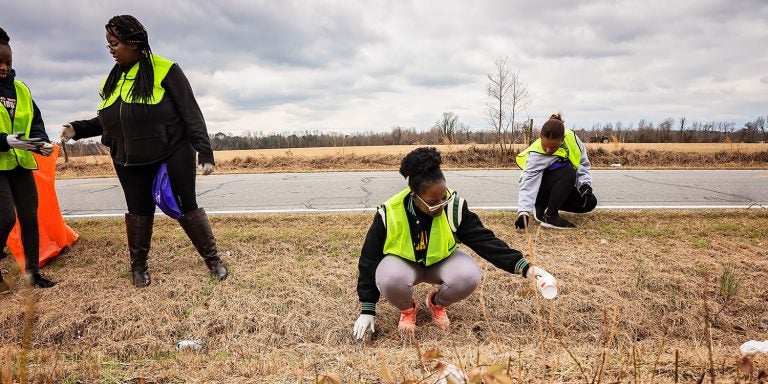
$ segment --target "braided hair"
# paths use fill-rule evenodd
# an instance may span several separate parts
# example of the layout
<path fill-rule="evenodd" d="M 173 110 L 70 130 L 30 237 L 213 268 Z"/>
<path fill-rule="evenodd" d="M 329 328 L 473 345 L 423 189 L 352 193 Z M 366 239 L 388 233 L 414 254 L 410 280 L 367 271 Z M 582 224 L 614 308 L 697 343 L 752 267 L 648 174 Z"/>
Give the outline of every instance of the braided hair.
<path fill-rule="evenodd" d="M 546 138 L 553 139 L 560 139 L 564 138 L 564 122 L 560 114 L 558 113 L 556 114 L 552 114 L 547 122 L 544 123 L 541 130 L 541 136 Z"/>
<path fill-rule="evenodd" d="M 146 30 L 142 24 L 133 16 L 129 15 L 119 15 L 111 18 L 105 26 L 107 32 L 114 36 L 120 43 L 137 46 L 139 53 L 139 68 L 133 85 L 130 91 L 132 97 L 141 102 L 147 102 L 152 99 L 154 83 L 154 73 L 152 61 L 152 53 L 148 41 L 148 35 Z M 119 64 L 115 64 L 108 76 L 100 95 L 104 101 L 114 92 L 122 72 L 122 70 Z"/>
<path fill-rule="evenodd" d="M 399 173 L 405 177 L 411 190 L 417 193 L 421 193 L 428 186 L 438 182 L 444 181 L 445 177 L 440 168 L 441 160 L 441 154 L 435 147 L 422 147 L 414 150 L 405 156 L 401 162 Z"/>
<path fill-rule="evenodd" d="M 9 46 L 10 37 L 8 35 L 5 30 L 1 27 L 0 28 L 0 45 L 4 45 Z"/>

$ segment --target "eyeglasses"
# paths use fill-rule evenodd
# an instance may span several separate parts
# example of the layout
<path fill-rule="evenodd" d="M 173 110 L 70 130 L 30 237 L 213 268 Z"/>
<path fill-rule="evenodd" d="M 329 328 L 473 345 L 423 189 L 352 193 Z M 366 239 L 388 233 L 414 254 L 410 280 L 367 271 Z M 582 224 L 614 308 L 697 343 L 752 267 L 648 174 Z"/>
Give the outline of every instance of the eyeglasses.
<path fill-rule="evenodd" d="M 108 43 L 106 46 L 106 47 L 110 52 L 116 50 L 120 43 L 120 41 L 115 41 L 114 43 L 112 42 L 108 42 Z"/>
<path fill-rule="evenodd" d="M 414 193 L 414 194 L 419 200 L 423 204 L 424 204 L 429 212 L 434 212 L 439 210 L 443 208 L 447 205 L 452 202 L 456 195 L 456 190 L 448 195 L 448 192 L 444 201 L 435 205 L 430 205 L 423 200 L 418 194 Z"/>

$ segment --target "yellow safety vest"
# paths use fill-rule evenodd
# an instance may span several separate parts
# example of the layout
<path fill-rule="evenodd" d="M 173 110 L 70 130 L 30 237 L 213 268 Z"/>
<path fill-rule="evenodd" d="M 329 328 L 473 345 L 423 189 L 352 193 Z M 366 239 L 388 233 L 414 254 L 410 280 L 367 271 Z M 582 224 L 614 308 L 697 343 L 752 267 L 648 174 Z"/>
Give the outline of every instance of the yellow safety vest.
<path fill-rule="evenodd" d="M 581 151 L 576 140 L 575 133 L 569 129 L 565 129 L 563 144 L 558 150 L 554 152 L 551 156 L 557 156 L 561 158 L 570 160 L 574 168 L 579 168 L 581 157 Z M 525 167 L 529 153 L 532 152 L 548 155 L 541 144 L 541 138 L 539 138 L 526 149 L 518 154 L 516 157 L 516 163 L 520 169 L 525 169 Z"/>
<path fill-rule="evenodd" d="M 120 77 L 112 94 L 102 101 L 98 108 L 100 110 L 107 108 L 115 102 L 120 97 L 124 102 L 131 103 L 141 103 L 133 97 L 132 91 L 140 63 L 138 62 Z M 161 83 L 168 73 L 174 62 L 160 56 L 152 54 L 152 58 L 154 78 L 154 82 L 152 98 L 145 103 L 148 104 L 158 104 L 164 96 L 165 90 L 161 85 Z M 106 77 L 101 85 L 102 93 L 106 82 Z"/>
<path fill-rule="evenodd" d="M 383 251 L 385 255 L 396 255 L 405 259 L 416 262 L 415 252 L 411 236 L 410 227 L 404 203 L 405 197 L 412 192 L 410 188 L 406 188 L 386 201 L 383 205 L 385 215 L 384 219 L 387 233 Z M 431 226 L 425 265 L 429 266 L 449 257 L 459 245 L 455 239 L 444 209 L 440 216 L 433 218 Z"/>
<path fill-rule="evenodd" d="M 31 94 L 27 86 L 22 82 L 18 80 L 14 80 L 14 84 L 17 98 L 14 118 L 12 122 L 6 107 L 0 106 L 0 132 L 10 134 L 20 132 L 24 132 L 24 137 L 28 139 L 34 114 L 34 109 Z M 11 148 L 8 152 L 0 152 L 0 170 L 11 170 L 19 166 L 24 168 L 33 170 L 38 168 L 32 152 L 25 150 Z"/>

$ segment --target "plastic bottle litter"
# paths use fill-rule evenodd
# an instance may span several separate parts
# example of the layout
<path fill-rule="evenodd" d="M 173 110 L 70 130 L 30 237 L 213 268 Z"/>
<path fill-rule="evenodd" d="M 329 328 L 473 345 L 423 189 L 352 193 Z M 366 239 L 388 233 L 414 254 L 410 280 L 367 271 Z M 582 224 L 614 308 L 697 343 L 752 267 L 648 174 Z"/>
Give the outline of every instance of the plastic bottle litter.
<path fill-rule="evenodd" d="M 177 343 L 176 347 L 177 351 L 189 350 L 190 351 L 198 351 L 202 349 L 204 342 L 198 339 L 187 339 L 185 340 L 181 340 Z"/>
<path fill-rule="evenodd" d="M 762 341 L 751 340 L 744 343 L 740 346 L 740 351 L 742 356 L 750 356 L 760 352 L 768 354 L 768 340 Z"/>

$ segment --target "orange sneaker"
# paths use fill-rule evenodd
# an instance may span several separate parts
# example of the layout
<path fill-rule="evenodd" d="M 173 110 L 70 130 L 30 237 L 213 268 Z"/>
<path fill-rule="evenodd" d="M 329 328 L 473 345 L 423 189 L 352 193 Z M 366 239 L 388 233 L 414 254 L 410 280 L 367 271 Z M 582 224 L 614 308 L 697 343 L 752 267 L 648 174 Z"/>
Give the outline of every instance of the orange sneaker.
<path fill-rule="evenodd" d="M 445 331 L 448 331 L 450 325 L 450 321 L 448 317 L 446 308 L 437 304 L 433 304 L 433 298 L 437 293 L 439 288 L 436 288 L 427 295 L 426 300 L 426 307 L 430 310 L 432 317 L 433 322 L 441 329 Z"/>
<path fill-rule="evenodd" d="M 413 334 L 415 332 L 416 322 L 416 306 L 415 301 L 412 301 L 412 307 L 401 311 L 400 319 L 398 324 L 398 328 L 401 332 Z"/>

